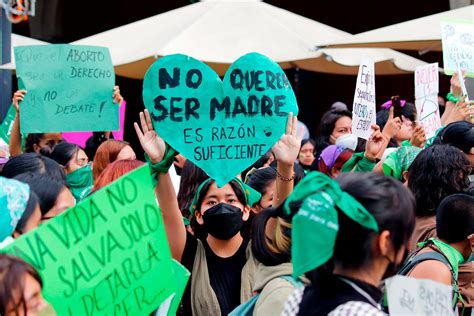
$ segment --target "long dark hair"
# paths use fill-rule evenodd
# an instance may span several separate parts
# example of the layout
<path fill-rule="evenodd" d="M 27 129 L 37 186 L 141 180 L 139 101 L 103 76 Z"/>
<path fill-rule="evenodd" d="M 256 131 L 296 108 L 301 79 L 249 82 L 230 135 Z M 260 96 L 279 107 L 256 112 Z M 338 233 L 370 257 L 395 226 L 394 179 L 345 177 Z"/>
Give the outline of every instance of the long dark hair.
<path fill-rule="evenodd" d="M 69 163 L 73 158 L 77 157 L 78 153 L 81 149 L 78 145 L 71 143 L 66 142 L 62 142 L 55 146 L 54 150 L 51 153 L 49 157 L 57 162 L 60 166 L 67 167 Z"/>
<path fill-rule="evenodd" d="M 22 173 L 29 172 L 40 174 L 45 174 L 49 175 L 53 179 L 65 184 L 66 183 L 65 176 L 63 169 L 59 166 L 57 162 L 49 158 L 36 153 L 25 153 L 18 156 L 11 158 L 3 167 L 1 175 L 7 178 L 12 178 Z"/>
<path fill-rule="evenodd" d="M 463 193 L 469 186 L 470 162 L 466 157 L 459 149 L 449 145 L 434 145 L 420 152 L 411 165 L 408 170 L 408 186 L 415 196 L 417 203 L 417 207 L 416 212 L 417 216 L 432 216 L 436 214 L 436 209 L 440 203 L 446 196 L 457 193 Z"/>
<path fill-rule="evenodd" d="M 46 134 L 42 133 L 30 133 L 32 134 L 28 134 L 25 140 L 25 153 L 33 153 L 35 152 L 34 145 L 39 145 L 39 144 L 41 140 L 44 136 Z"/>
<path fill-rule="evenodd" d="M 370 173 L 343 173 L 336 180 L 344 191 L 351 195 L 366 208 L 369 213 L 373 215 L 379 225 L 379 231 L 388 230 L 395 253 L 408 242 L 413 231 L 415 223 L 415 200 L 411 192 L 398 181 L 380 174 Z M 333 258 L 323 266 L 308 273 L 308 276 L 315 285 L 324 286 L 328 277 L 332 276 L 332 268 L 335 263 L 346 269 L 363 269 L 369 266 L 373 259 L 371 243 L 378 234 L 356 223 L 337 208 L 339 221 L 339 229 L 336 239 Z"/>
<path fill-rule="evenodd" d="M 28 221 L 32 215 L 36 208 L 39 202 L 39 200 L 35 192 L 30 189 L 29 196 L 29 198 L 27 202 L 26 208 L 20 219 L 17 224 L 15 230 L 21 234 L 23 234 Z"/>
<path fill-rule="evenodd" d="M 0 255 L 0 315 L 7 315 L 9 308 L 13 307 L 13 310 L 17 316 L 20 310 L 23 310 L 25 316 L 27 313 L 27 308 L 24 296 L 23 297 L 25 277 L 24 276 L 28 274 L 34 278 L 40 285 L 42 287 L 42 281 L 40 276 L 36 270 L 30 265 L 21 259 L 4 253 Z"/>
<path fill-rule="evenodd" d="M 191 215 L 189 208 L 191 204 L 197 189 L 205 180 L 209 178 L 209 177 L 204 171 L 189 160 L 186 160 L 183 167 L 180 180 L 180 186 L 179 191 L 177 196 L 178 204 L 183 216 L 184 217 L 189 219 Z"/>

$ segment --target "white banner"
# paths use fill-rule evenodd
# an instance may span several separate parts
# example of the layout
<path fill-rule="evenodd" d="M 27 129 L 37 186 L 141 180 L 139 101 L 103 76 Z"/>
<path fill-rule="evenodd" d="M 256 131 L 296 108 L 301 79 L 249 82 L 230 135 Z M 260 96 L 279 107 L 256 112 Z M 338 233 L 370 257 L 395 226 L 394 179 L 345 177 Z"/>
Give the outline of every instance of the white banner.
<path fill-rule="evenodd" d="M 360 65 L 358 74 L 356 87 L 353 104 L 352 133 L 356 136 L 367 140 L 370 136 L 372 134 L 371 125 L 376 123 L 376 117 L 375 81 L 374 62 L 369 59 L 363 59 Z"/>
<path fill-rule="evenodd" d="M 417 111 L 418 120 L 420 124 L 424 128 L 427 139 L 435 136 L 436 132 L 441 126 L 440 116 L 438 103 L 439 81 L 438 63 L 434 63 L 423 66 L 417 67 L 415 71 L 415 96 L 416 98 L 415 103 Z"/>
<path fill-rule="evenodd" d="M 459 64 L 460 68 L 466 71 L 466 75 L 470 77 L 474 77 L 474 21 L 455 21 L 445 20 L 441 22 L 442 43 L 443 57 L 443 66 L 445 73 L 449 75 L 453 73 L 457 70 L 456 64 Z"/>

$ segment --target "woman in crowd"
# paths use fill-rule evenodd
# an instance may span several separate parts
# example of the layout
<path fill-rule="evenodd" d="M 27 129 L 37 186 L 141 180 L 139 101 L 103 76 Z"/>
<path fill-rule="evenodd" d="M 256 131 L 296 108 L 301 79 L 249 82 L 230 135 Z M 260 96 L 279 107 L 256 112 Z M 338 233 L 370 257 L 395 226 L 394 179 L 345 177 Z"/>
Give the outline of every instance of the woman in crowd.
<path fill-rule="evenodd" d="M 220 188 L 216 186 L 214 180 L 208 179 L 201 184 L 196 193 L 190 211 L 195 214 L 197 222 L 207 230 L 208 238 L 196 239 L 186 231 L 182 217 L 168 173 L 159 173 L 156 190 L 173 258 L 184 264 L 192 274 L 188 289 L 183 298 L 184 314 L 203 315 L 226 315 L 238 305 L 250 298 L 255 266 L 255 261 L 248 248 L 249 241 L 244 239 L 240 233 L 244 221 L 248 219 L 251 205 L 260 199 L 260 195 L 236 178 Z M 150 159 L 153 170 L 171 166 L 173 159 L 170 148 L 155 134 L 149 112 L 140 113 L 141 129 L 135 123 L 135 128 L 141 144 Z M 296 120 L 290 115 L 287 126 L 287 132 L 273 148 L 276 158 L 286 162 L 278 168 L 279 178 L 291 182 L 293 178 L 293 161 L 286 160 L 289 147 L 299 149 L 300 140 L 296 138 Z M 292 190 L 280 185 L 280 192 L 287 192 Z"/>
<path fill-rule="evenodd" d="M 321 154 L 318 161 L 318 170 L 332 178 L 336 178 L 340 173 L 342 168 L 345 164 L 353 155 L 353 151 L 338 145 L 330 145 L 324 149 Z"/>
<path fill-rule="evenodd" d="M 316 143 L 314 140 L 310 139 L 304 139 L 301 143 L 300 154 L 299 152 L 298 161 L 301 166 L 302 166 L 305 171 L 305 172 L 309 172 L 312 164 L 315 159 L 315 155 Z"/>
<path fill-rule="evenodd" d="M 132 160 L 137 159 L 135 153 L 128 143 L 123 141 L 115 140 L 111 139 L 102 143 L 99 147 L 94 157 L 94 162 L 92 172 L 94 181 L 97 181 L 100 175 L 107 166 L 111 163 L 118 160 L 123 160 L 130 159 Z"/>
<path fill-rule="evenodd" d="M 47 310 L 49 311 L 43 315 L 55 315 L 54 311 L 48 305 L 41 293 L 43 284 L 40 275 L 32 266 L 20 259 L 7 254 L 0 254 L 0 315 L 9 316 L 35 316 Z"/>
<path fill-rule="evenodd" d="M 67 142 L 59 143 L 50 154 L 50 157 L 58 163 L 63 169 L 66 175 L 66 180 L 70 190 L 77 202 L 79 202 L 89 195 L 93 186 L 92 169 L 85 151 L 77 145 Z"/>
<path fill-rule="evenodd" d="M 311 285 L 292 294 L 284 309 L 284 315 L 383 315 L 378 303 L 383 296 L 379 287 L 381 280 L 395 273 L 397 265 L 401 264 L 407 250 L 406 245 L 413 230 L 415 219 L 415 201 L 409 190 L 396 180 L 374 173 L 342 174 L 335 181 L 320 173 L 316 172 L 305 177 L 286 201 L 285 205 L 302 200 L 302 206 L 292 220 L 292 249 L 293 275 L 298 276 L 306 274 L 311 281 Z"/>
<path fill-rule="evenodd" d="M 353 138 L 357 144 L 357 138 L 352 135 L 352 120 L 352 116 L 351 112 L 344 110 L 330 110 L 325 112 L 320 121 L 319 132 L 320 130 L 319 137 L 316 138 L 316 142 L 315 157 L 319 157 L 323 149 L 332 144 L 336 144 L 337 139 L 345 135 L 350 135 L 352 136 L 345 136 L 352 139 L 346 139 L 346 143 L 353 143 Z"/>
<path fill-rule="evenodd" d="M 140 161 L 136 160 L 132 160 L 128 159 L 129 160 L 119 160 L 115 161 L 107 166 L 106 168 L 101 174 L 95 183 L 92 192 L 94 192 L 111 183 L 119 178 L 124 175 L 137 168 L 141 167 L 144 163 Z"/>

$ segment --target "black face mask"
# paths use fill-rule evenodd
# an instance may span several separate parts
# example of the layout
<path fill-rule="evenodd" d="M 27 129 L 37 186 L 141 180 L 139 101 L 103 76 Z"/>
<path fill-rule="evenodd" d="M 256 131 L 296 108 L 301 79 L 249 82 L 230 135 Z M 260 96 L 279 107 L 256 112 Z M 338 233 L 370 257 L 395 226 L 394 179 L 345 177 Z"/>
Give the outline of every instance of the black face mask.
<path fill-rule="evenodd" d="M 382 278 L 382 280 L 389 278 L 397 274 L 397 273 L 403 265 L 408 256 L 409 253 L 406 247 L 404 253 L 404 254 L 402 259 L 400 263 L 395 263 L 395 260 L 390 262 Z"/>
<path fill-rule="evenodd" d="M 218 239 L 223 240 L 227 240 L 235 236 L 239 232 L 243 225 L 242 212 L 239 208 L 228 204 L 220 203 L 208 209 L 205 212 L 202 216 L 204 221 L 204 225 L 210 235 Z"/>

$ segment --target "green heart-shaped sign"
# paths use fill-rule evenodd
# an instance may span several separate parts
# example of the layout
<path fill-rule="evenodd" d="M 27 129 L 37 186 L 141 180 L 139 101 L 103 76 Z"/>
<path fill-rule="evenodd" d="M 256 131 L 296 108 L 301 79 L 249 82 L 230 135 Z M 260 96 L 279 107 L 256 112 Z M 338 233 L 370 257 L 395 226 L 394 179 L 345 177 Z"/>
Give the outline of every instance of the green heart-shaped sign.
<path fill-rule="evenodd" d="M 184 55 L 172 55 L 158 59 L 148 70 L 144 78 L 143 91 L 144 104 L 151 114 L 154 126 L 159 135 L 175 149 L 206 172 L 210 177 L 216 180 L 218 186 L 222 186 L 261 157 L 275 144 L 285 131 L 287 116 L 290 111 L 297 116 L 298 109 L 296 99 L 290 84 L 282 69 L 275 63 L 266 57 L 256 53 L 251 53 L 241 57 L 231 65 L 222 82 L 216 73 L 204 63 Z"/>

